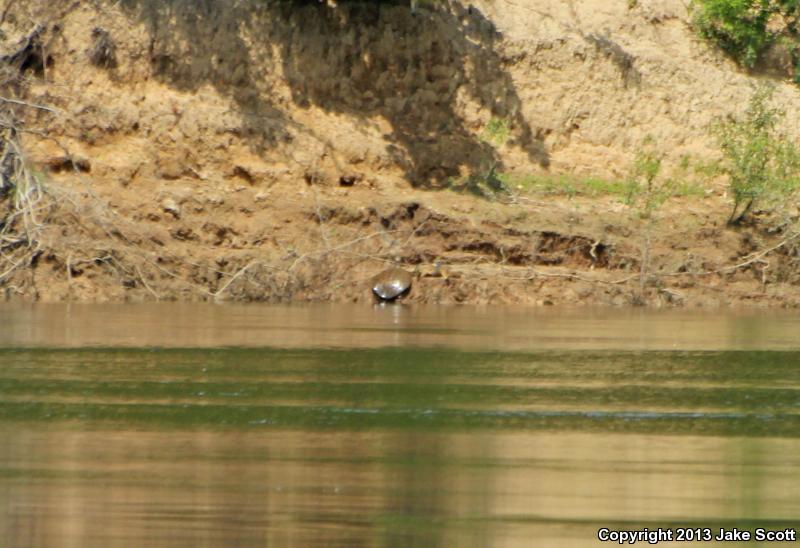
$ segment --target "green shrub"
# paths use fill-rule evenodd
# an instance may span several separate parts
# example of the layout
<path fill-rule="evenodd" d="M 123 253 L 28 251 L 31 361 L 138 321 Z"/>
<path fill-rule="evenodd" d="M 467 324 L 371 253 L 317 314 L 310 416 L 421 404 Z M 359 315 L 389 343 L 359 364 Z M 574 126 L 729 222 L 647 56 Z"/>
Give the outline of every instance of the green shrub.
<path fill-rule="evenodd" d="M 775 37 L 766 28 L 773 9 L 770 0 L 696 0 L 693 4 L 695 9 L 694 22 L 702 36 L 716 43 L 745 67 L 753 67 L 759 56 Z"/>
<path fill-rule="evenodd" d="M 656 149 L 656 144 L 653 138 L 648 136 L 637 152 L 629 173 L 626 188 L 625 203 L 631 207 L 638 209 L 641 217 L 647 218 L 670 197 L 674 194 L 673 181 L 660 176 L 663 154 Z"/>
<path fill-rule="evenodd" d="M 794 64 L 798 68 L 798 47 L 800 43 L 798 32 L 800 21 L 800 2 L 796 0 L 693 0 L 692 5 L 694 23 L 700 35 L 718 45 L 746 68 L 753 68 L 761 55 L 770 45 L 780 40 L 792 54 Z"/>
<path fill-rule="evenodd" d="M 783 116 L 782 111 L 769 105 L 774 88 L 763 85 L 752 94 L 745 116 L 737 118 L 733 117 L 712 127 L 712 132 L 716 135 L 723 157 L 719 165 L 720 172 L 728 176 L 733 203 L 729 224 L 740 224 L 757 204 L 782 201 L 799 186 L 800 156 L 795 145 L 778 130 L 778 124 Z"/>

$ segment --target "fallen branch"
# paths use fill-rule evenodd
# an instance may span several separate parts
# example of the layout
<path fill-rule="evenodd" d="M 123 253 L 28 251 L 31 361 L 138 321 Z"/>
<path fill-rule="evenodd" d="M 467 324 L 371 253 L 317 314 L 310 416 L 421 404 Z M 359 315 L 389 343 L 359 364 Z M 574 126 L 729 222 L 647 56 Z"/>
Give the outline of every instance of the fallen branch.
<path fill-rule="evenodd" d="M 752 264 L 762 262 L 763 257 L 774 251 L 799 238 L 800 238 L 800 233 L 796 233 L 786 238 L 775 245 L 763 251 L 751 253 L 751 254 L 744 257 L 750 257 L 750 258 L 741 263 L 724 268 L 719 271 L 721 273 L 733 272 L 734 271 Z"/>

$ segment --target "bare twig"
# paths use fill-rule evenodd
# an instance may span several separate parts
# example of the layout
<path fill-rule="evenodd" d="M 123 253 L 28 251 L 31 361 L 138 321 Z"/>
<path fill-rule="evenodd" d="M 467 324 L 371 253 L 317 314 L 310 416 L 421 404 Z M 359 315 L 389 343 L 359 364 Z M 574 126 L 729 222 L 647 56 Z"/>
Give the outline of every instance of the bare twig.
<path fill-rule="evenodd" d="M 29 253 L 24 253 L 22 258 L 18 262 L 7 261 L 11 262 L 11 266 L 5 271 L 0 274 L 0 282 L 4 280 L 18 268 L 23 265 L 26 261 L 30 262 L 32 258 L 36 256 L 39 251 L 40 247 L 37 245 L 33 251 Z"/>
<path fill-rule="evenodd" d="M 234 274 L 230 277 L 228 281 L 219 289 L 213 293 L 213 298 L 218 299 L 231 284 L 238 278 L 242 275 L 250 268 L 260 263 L 257 261 L 252 261 L 240 269 Z"/>
<path fill-rule="evenodd" d="M 314 257 L 321 257 L 350 247 L 360 242 L 387 234 L 395 233 L 399 230 L 392 230 L 390 231 L 383 231 L 371 233 L 362 237 L 357 238 L 336 246 L 327 249 L 315 251 L 298 256 L 289 267 L 286 272 L 292 271 L 301 261 Z"/>
<path fill-rule="evenodd" d="M 731 265 L 711 270 L 662 273 L 655 273 L 651 274 L 652 277 L 659 278 L 687 276 L 705 276 L 725 274 L 729 274 L 738 270 L 754 264 L 765 264 L 769 265 L 768 261 L 763 260 L 767 255 L 800 238 L 800 233 L 796 233 L 782 240 L 776 244 L 766 249 L 746 255 L 744 261 Z"/>
<path fill-rule="evenodd" d="M 795 233 L 784 239 L 772 246 L 764 250 L 745 256 L 745 261 L 719 270 L 718 273 L 725 273 L 732 272 L 741 268 L 743 268 L 752 264 L 762 262 L 763 257 L 774 251 L 799 238 L 800 238 L 800 233 Z"/>
<path fill-rule="evenodd" d="M 148 284 L 145 278 L 142 274 L 138 266 L 133 266 L 140 280 L 145 288 L 155 297 L 156 301 L 160 301 L 160 297 Z"/>
<path fill-rule="evenodd" d="M 8 1 L 5 7 L 0 15 L 0 24 L 4 23 L 9 12 L 13 6 L 16 2 L 15 0 L 8 0 Z"/>
<path fill-rule="evenodd" d="M 643 299 L 645 291 L 648 275 L 648 271 L 650 259 L 650 226 L 649 222 L 644 235 L 642 254 L 639 277 L 639 297 Z"/>
<path fill-rule="evenodd" d="M 182 278 L 177 274 L 166 269 L 146 257 L 141 257 L 145 261 L 152 266 L 165 274 L 181 282 L 185 285 L 203 294 L 213 297 L 214 293 L 211 292 L 204 287 L 200 286 Z"/>
<path fill-rule="evenodd" d="M 322 215 L 318 192 L 316 188 L 317 187 L 313 187 L 314 198 L 315 204 L 315 212 L 319 225 L 320 235 L 326 247 L 326 248 L 330 248 L 327 231 L 325 225 L 325 220 Z"/>
<path fill-rule="evenodd" d="M 525 276 L 510 276 L 503 274 L 505 278 L 520 280 L 532 280 L 538 278 L 558 278 L 576 280 L 591 283 L 595 283 L 609 285 L 615 285 L 624 284 L 640 277 L 639 273 L 634 274 L 620 279 L 612 280 L 605 280 L 597 278 L 587 278 L 574 273 L 553 273 L 543 272 L 533 269 L 528 269 L 529 274 Z"/>

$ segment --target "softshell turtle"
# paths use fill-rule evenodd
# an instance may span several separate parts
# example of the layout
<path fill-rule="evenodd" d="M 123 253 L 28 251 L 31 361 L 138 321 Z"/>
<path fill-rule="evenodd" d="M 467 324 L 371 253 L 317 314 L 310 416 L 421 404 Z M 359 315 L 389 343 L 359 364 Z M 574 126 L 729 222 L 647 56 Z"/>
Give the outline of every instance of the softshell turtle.
<path fill-rule="evenodd" d="M 372 280 L 372 291 L 379 300 L 384 301 L 393 301 L 400 297 L 404 296 L 410 291 L 412 283 L 412 275 L 406 271 L 398 268 L 390 268 L 378 274 Z"/>

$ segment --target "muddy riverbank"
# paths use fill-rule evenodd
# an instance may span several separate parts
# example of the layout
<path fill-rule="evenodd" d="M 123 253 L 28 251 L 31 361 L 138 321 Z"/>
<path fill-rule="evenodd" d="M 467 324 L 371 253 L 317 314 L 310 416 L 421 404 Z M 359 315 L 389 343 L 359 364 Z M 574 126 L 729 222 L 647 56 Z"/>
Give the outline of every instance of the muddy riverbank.
<path fill-rule="evenodd" d="M 743 110 L 755 81 L 694 36 L 682 2 L 541 2 L 536 9 L 505 1 L 426 7 L 416 16 L 403 5 L 271 5 L 260 2 L 205 3 L 132 0 L 54 6 L 49 2 L 9 3 L 3 15 L 2 57 L 6 65 L 5 139 L 19 147 L 19 163 L 37 193 L 7 195 L 1 282 L 6 300 L 71 301 L 221 300 L 371 302 L 368 279 L 390 264 L 416 273 L 408 302 L 547 305 L 754 306 L 794 307 L 800 303 L 796 245 L 783 219 L 764 213 L 742 228 L 725 226 L 731 206 L 724 181 L 706 176 L 716 151 L 707 127 L 716 118 Z M 683 186 L 649 218 L 625 203 L 621 189 L 637 149 L 649 135 L 664 154 L 664 172 Z M 795 86 L 777 81 L 776 99 L 787 105 L 800 101 Z M 790 131 L 798 109 L 787 109 Z"/>

